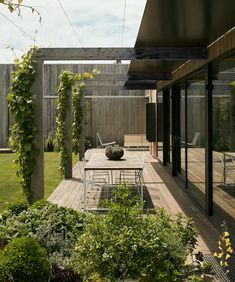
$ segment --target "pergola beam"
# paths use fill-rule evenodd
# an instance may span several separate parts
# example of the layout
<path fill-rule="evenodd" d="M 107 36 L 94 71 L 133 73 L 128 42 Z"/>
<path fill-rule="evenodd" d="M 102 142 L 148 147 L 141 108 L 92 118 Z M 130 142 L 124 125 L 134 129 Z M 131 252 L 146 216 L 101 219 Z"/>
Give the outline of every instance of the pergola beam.
<path fill-rule="evenodd" d="M 196 47 L 182 48 L 168 47 L 164 48 L 160 47 L 161 48 L 41 48 L 36 51 L 35 56 L 43 60 L 51 61 L 62 60 L 119 60 L 140 60 L 145 59 L 168 60 L 179 60 L 202 59 L 207 59 L 207 47 Z"/>
<path fill-rule="evenodd" d="M 161 80 L 170 80 L 172 79 L 172 75 L 171 72 L 166 72 L 160 73 L 160 72 L 158 73 L 142 73 L 136 74 L 132 73 L 128 73 L 128 80 L 152 80 L 156 81 Z"/>
<path fill-rule="evenodd" d="M 96 76 L 95 81 L 118 81 L 137 80 L 153 80 L 157 81 L 162 80 L 170 80 L 172 79 L 172 75 L 171 72 L 159 72 L 154 73 L 142 73 L 134 74 L 136 73 L 120 74 L 108 74 L 102 73 Z M 89 81 L 93 81 L 92 79 L 88 79 L 87 82 L 88 85 L 89 83 Z"/>
<path fill-rule="evenodd" d="M 143 80 L 141 81 L 127 81 L 125 84 L 125 88 L 131 90 L 155 90 L 156 88 L 156 82 L 151 80 Z"/>

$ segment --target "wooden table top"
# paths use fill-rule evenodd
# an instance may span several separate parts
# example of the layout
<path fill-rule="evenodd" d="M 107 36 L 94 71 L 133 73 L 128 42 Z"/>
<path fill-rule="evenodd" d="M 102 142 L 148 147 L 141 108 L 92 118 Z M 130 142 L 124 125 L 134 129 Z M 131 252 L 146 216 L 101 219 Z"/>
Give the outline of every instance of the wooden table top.
<path fill-rule="evenodd" d="M 140 159 L 136 157 L 122 156 L 124 157 L 119 160 L 110 160 L 102 153 L 96 153 L 92 154 L 89 160 L 86 165 L 85 164 L 84 170 L 143 170 L 144 165 L 143 164 Z"/>

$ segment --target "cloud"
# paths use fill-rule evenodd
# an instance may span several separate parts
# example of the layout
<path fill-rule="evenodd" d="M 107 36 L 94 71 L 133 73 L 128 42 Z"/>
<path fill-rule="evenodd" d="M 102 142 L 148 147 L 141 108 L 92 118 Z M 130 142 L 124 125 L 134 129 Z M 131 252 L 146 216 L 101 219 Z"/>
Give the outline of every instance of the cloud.
<path fill-rule="evenodd" d="M 20 54 L 26 51 L 33 45 L 33 41 L 30 36 L 34 38 L 37 29 L 36 41 L 40 42 L 41 47 L 81 47 L 80 41 L 86 47 L 121 47 L 124 0 L 60 0 L 79 38 L 77 39 L 57 0 L 25 0 L 24 4 L 34 5 L 40 11 L 42 18 L 42 23 L 39 23 L 37 16 L 29 11 L 23 11 L 21 19 L 15 14 L 10 14 L 5 7 L 1 8 L 1 12 L 5 15 L 18 26 L 26 32 L 29 36 L 25 34 L 0 14 L 0 63 L 12 62 L 13 56 L 12 52 L 6 48 L 9 46 L 15 49 L 15 53 Z M 134 46 L 145 5 L 146 0 L 127 0 L 124 40 L 124 46 Z"/>

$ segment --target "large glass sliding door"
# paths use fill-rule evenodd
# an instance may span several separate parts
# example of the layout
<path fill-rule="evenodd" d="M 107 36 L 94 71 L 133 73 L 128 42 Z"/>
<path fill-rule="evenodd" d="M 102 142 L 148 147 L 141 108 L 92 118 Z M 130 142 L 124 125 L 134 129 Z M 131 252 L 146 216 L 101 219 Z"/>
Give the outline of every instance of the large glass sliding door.
<path fill-rule="evenodd" d="M 220 223 L 224 219 L 226 219 L 227 223 L 230 227 L 232 232 L 231 233 L 235 240 L 234 228 L 235 230 L 235 56 L 230 57 L 219 61 L 213 65 L 214 73 L 214 78 L 213 83 L 214 87 L 213 94 L 213 170 L 213 185 L 214 207 L 215 215 L 220 217 Z"/>
<path fill-rule="evenodd" d="M 187 159 L 186 150 L 187 130 L 187 117 L 186 112 L 187 114 L 187 107 L 186 109 L 187 104 L 187 100 L 186 89 L 185 91 L 186 86 L 184 82 L 183 84 L 180 85 L 180 161 L 181 159 L 180 168 L 180 173 L 182 178 L 185 182 L 185 186 L 187 186 L 187 162 L 186 164 Z"/>
<path fill-rule="evenodd" d="M 206 96 L 205 78 L 205 71 L 201 71 L 186 81 L 172 86 L 171 90 L 169 89 L 163 91 L 163 109 L 165 109 L 165 113 L 163 116 L 164 121 L 163 125 L 165 137 L 163 144 L 163 163 L 171 167 L 172 175 L 180 177 L 183 181 L 184 185 L 200 205 L 205 208 L 206 175 L 205 174 L 206 168 L 205 157 L 206 159 L 205 138 L 206 103 L 205 94 Z"/>
<path fill-rule="evenodd" d="M 180 171 L 180 141 L 179 143 L 180 137 L 180 87 L 177 85 L 173 85 L 172 90 L 171 100 L 172 106 L 171 113 L 172 111 L 171 120 L 171 126 L 172 154 L 171 152 L 172 158 L 172 175 L 176 176 Z"/>
<path fill-rule="evenodd" d="M 186 127 L 187 122 L 186 115 L 186 104 L 187 98 L 185 94 L 185 83 L 181 83 L 183 84 L 174 85 L 172 89 L 172 94 L 171 98 L 172 104 L 172 113 L 171 117 L 172 121 L 171 131 L 172 141 L 172 174 L 176 176 L 176 175 L 180 176 L 183 181 L 186 187 L 187 166 L 186 161 L 187 158 L 186 153 L 186 139 L 187 141 L 186 134 L 187 134 Z"/>
<path fill-rule="evenodd" d="M 193 77 L 187 81 L 187 136 L 186 140 L 187 152 L 187 178 L 188 190 L 200 205 L 205 209 L 205 191 L 206 187 L 205 183 L 206 179 L 205 174 L 206 169 L 205 164 L 206 151 L 205 150 L 205 123 L 206 117 L 205 82 L 205 72 L 203 71 Z"/>

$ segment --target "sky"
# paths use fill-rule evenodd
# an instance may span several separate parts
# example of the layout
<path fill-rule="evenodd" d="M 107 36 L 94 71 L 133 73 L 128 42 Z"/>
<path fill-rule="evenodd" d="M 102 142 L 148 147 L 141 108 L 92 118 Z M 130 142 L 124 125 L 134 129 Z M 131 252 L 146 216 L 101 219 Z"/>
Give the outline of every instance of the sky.
<path fill-rule="evenodd" d="M 0 64 L 8 63 L 12 63 L 15 57 L 19 57 L 29 49 L 35 43 L 41 47 L 133 47 L 135 43 L 146 2 L 146 0 L 126 0 L 126 12 L 123 41 L 122 45 L 122 36 L 124 12 L 125 0 L 30 0 L 25 0 L 24 3 L 33 6 L 40 12 L 42 19 L 40 24 L 38 16 L 27 9 L 23 10 L 20 17 L 15 13 L 10 13 L 5 6 L 0 5 Z M 72 25 L 70 25 L 60 5 L 61 3 Z M 72 26 L 75 30 L 75 34 L 72 28 Z"/>

